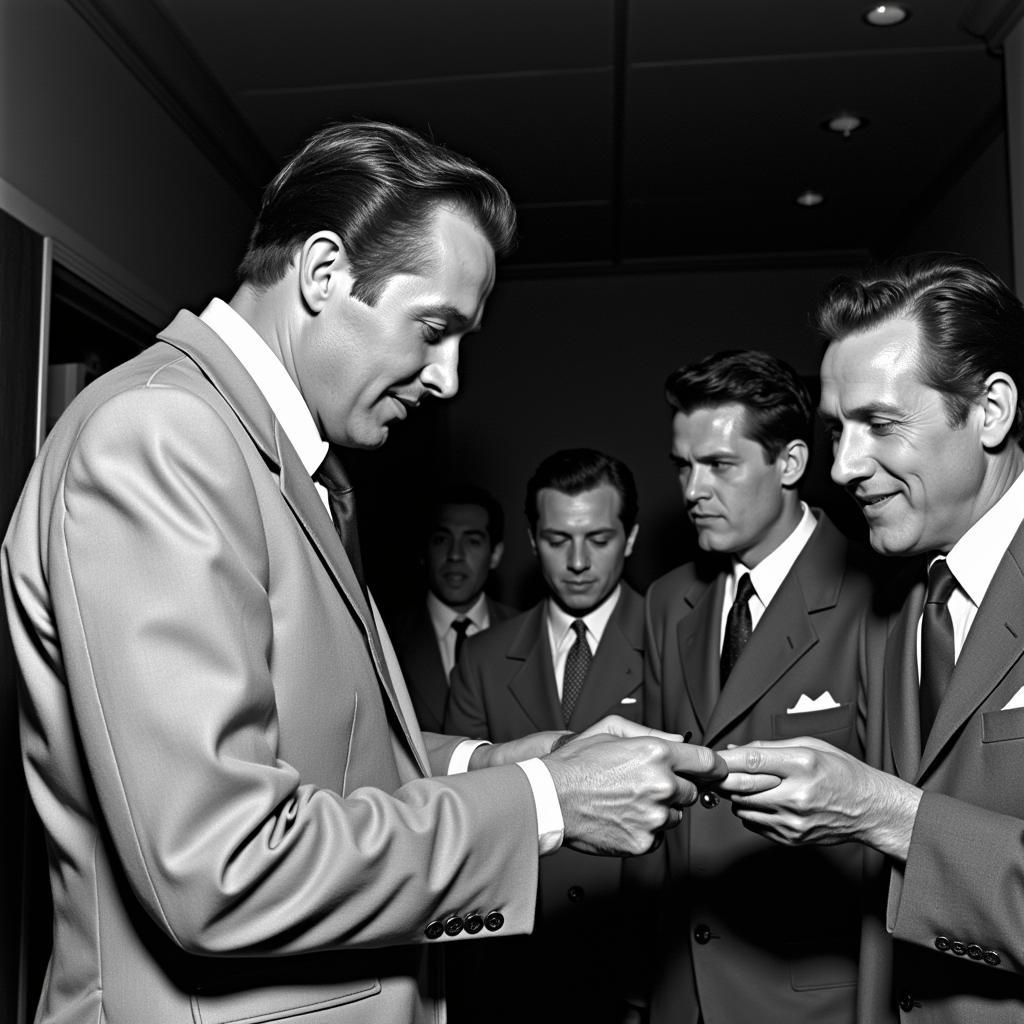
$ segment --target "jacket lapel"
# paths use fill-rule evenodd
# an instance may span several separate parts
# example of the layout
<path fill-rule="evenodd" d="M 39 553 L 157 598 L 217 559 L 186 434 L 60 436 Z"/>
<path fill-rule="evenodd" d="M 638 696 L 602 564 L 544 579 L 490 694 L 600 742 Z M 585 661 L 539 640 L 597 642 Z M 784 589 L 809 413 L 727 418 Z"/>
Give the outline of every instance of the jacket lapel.
<path fill-rule="evenodd" d="M 158 338 L 180 351 L 195 363 L 231 408 L 272 470 L 276 469 L 281 493 L 336 585 L 364 633 L 375 669 L 399 726 L 425 775 L 430 770 L 422 758 L 420 745 L 414 741 L 390 677 L 377 629 L 365 595 L 353 571 L 326 507 L 320 499 L 312 480 L 253 380 L 219 337 L 199 319 L 188 313 L 180 313 Z"/>
<path fill-rule="evenodd" d="M 680 661 L 684 676 L 683 685 L 706 742 L 709 722 L 720 689 L 719 670 L 719 639 L 721 628 L 721 608 L 724 594 L 725 576 L 720 573 L 710 586 L 696 579 L 682 599 L 692 611 L 680 620 L 676 629 Z"/>
<path fill-rule="evenodd" d="M 1024 611 L 1020 599 L 1023 586 L 1021 565 L 1024 560 L 1024 526 L 1022 526 L 1002 559 L 970 629 L 922 755 L 919 774 L 922 778 L 933 765 L 943 748 L 999 684 L 1024 653 Z"/>
<path fill-rule="evenodd" d="M 554 677 L 545 613 L 546 601 L 542 600 L 528 614 L 509 647 L 506 655 L 511 673 L 508 686 L 512 697 L 520 706 L 535 728 L 539 730 L 560 729 L 564 727 Z"/>
<path fill-rule="evenodd" d="M 643 602 L 635 592 L 623 582 L 619 599 L 600 641 L 581 693 L 568 724 L 568 728 L 577 729 L 588 726 L 607 714 L 613 712 L 622 698 L 633 692 L 642 681 L 641 674 L 643 643 Z"/>

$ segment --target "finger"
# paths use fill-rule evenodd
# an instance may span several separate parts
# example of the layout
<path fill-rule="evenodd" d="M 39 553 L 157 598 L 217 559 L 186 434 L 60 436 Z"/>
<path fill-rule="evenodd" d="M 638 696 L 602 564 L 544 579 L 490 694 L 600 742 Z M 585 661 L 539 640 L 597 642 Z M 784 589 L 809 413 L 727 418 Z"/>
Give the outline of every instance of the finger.
<path fill-rule="evenodd" d="M 778 745 L 774 746 L 759 742 L 756 746 L 752 744 L 737 747 L 720 752 L 720 756 L 726 764 L 730 772 L 742 772 L 750 774 L 770 774 L 782 777 L 787 777 L 794 772 L 807 767 L 808 748 L 804 746 Z"/>
<path fill-rule="evenodd" d="M 767 791 L 775 788 L 780 785 L 782 780 L 779 776 L 768 774 L 751 774 L 743 772 L 733 772 L 715 786 L 717 792 L 724 794 L 749 794 Z"/>
<path fill-rule="evenodd" d="M 715 781 L 724 778 L 728 771 L 728 765 L 721 756 L 708 748 L 679 742 L 672 742 L 670 750 L 670 763 L 674 772 L 693 778 Z"/>

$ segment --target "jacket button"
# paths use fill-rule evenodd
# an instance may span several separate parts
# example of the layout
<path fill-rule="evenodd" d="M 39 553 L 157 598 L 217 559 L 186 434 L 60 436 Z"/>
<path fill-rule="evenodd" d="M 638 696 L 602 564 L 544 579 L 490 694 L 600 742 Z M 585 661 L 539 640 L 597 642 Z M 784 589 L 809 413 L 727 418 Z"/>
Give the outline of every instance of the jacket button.
<path fill-rule="evenodd" d="M 951 946 L 950 940 L 946 937 L 940 935 L 935 938 L 934 943 L 935 947 L 940 951 L 944 952 L 949 950 Z"/>
<path fill-rule="evenodd" d="M 484 921 L 480 914 L 472 912 L 464 918 L 464 927 L 467 934 L 474 935 L 481 931 L 484 926 Z"/>
<path fill-rule="evenodd" d="M 580 903 L 584 901 L 585 897 L 585 891 L 582 886 L 573 885 L 568 890 L 568 899 L 574 903 Z"/>
<path fill-rule="evenodd" d="M 969 944 L 966 951 L 969 958 L 976 961 L 981 960 L 983 956 L 983 951 L 979 944 Z"/>
<path fill-rule="evenodd" d="M 439 938 L 444 932 L 444 926 L 440 920 L 433 920 L 425 927 L 425 934 L 427 938 L 433 940 Z"/>
<path fill-rule="evenodd" d="M 718 794 L 711 791 L 705 791 L 700 794 L 699 800 L 702 806 L 707 809 L 714 809 L 719 803 L 719 798 Z"/>
<path fill-rule="evenodd" d="M 954 939 L 950 945 L 951 951 L 958 956 L 963 956 L 966 952 L 966 944 L 959 940 Z"/>
<path fill-rule="evenodd" d="M 451 915 L 444 921 L 444 930 L 447 935 L 453 937 L 459 934 L 463 930 L 464 924 L 462 918 L 457 915 Z"/>
<path fill-rule="evenodd" d="M 484 919 L 484 924 L 486 929 L 493 932 L 502 928 L 504 923 L 504 917 L 499 911 L 490 911 Z"/>
<path fill-rule="evenodd" d="M 698 924 L 694 930 L 694 939 L 700 944 L 707 944 L 712 937 L 710 927 L 704 924 Z"/>
<path fill-rule="evenodd" d="M 983 955 L 983 959 L 985 963 L 991 966 L 997 966 L 1001 963 L 1001 959 L 998 953 L 993 950 L 984 950 Z"/>
<path fill-rule="evenodd" d="M 900 1009 L 907 1013 L 911 1012 L 916 1004 L 915 1001 L 910 993 L 902 993 L 898 1002 Z"/>

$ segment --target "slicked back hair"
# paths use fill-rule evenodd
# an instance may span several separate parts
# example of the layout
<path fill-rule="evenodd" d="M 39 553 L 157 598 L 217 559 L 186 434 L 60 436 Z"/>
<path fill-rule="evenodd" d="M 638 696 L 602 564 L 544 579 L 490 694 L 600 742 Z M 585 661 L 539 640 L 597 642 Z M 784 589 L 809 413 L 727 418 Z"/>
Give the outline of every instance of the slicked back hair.
<path fill-rule="evenodd" d="M 313 136 L 282 168 L 264 192 L 258 217 L 238 273 L 241 280 L 257 288 L 269 287 L 284 276 L 298 247 L 319 230 L 333 230 L 340 236 L 354 279 L 353 296 L 370 306 L 378 300 L 388 279 L 398 273 L 419 273 L 429 264 L 428 223 L 438 207 L 449 207 L 473 220 L 500 258 L 515 245 L 516 211 L 503 185 L 470 160 L 395 125 L 362 121 L 330 125 Z"/>
<path fill-rule="evenodd" d="M 665 398 L 674 411 L 688 414 L 698 409 L 737 404 L 745 408 L 745 436 L 762 446 L 767 463 L 774 462 L 790 442 L 802 439 L 810 449 L 813 436 L 813 407 L 806 387 L 789 363 L 767 353 L 755 350 L 729 350 L 709 355 L 670 373 L 665 384 Z"/>
<path fill-rule="evenodd" d="M 539 517 L 537 499 L 540 489 L 549 488 L 570 495 L 575 495 L 595 488 L 603 484 L 610 484 L 620 495 L 620 518 L 627 536 L 636 522 L 638 513 L 638 494 L 633 474 L 621 460 L 597 450 L 586 448 L 559 450 L 544 459 L 528 481 L 524 508 L 531 532 L 535 534 Z"/>
<path fill-rule="evenodd" d="M 904 257 L 834 281 L 825 292 L 816 315 L 817 328 L 826 342 L 840 341 L 848 335 L 873 329 L 892 319 L 907 318 L 918 324 L 922 344 L 919 374 L 921 382 L 942 394 L 950 426 L 962 426 L 972 405 L 984 394 L 986 379 L 995 371 L 1007 372 L 1018 386 L 1018 404 L 1010 435 L 1024 448 L 1024 306 L 1005 284 L 977 260 L 954 253 L 925 253 Z"/>
<path fill-rule="evenodd" d="M 434 497 L 431 503 L 428 517 L 424 521 L 423 541 L 428 541 L 436 525 L 442 508 L 453 505 L 465 505 L 481 507 L 487 515 L 487 530 L 492 549 L 503 541 L 504 525 L 504 514 L 501 504 L 487 491 L 478 485 L 462 482 L 453 482 L 442 487 Z"/>

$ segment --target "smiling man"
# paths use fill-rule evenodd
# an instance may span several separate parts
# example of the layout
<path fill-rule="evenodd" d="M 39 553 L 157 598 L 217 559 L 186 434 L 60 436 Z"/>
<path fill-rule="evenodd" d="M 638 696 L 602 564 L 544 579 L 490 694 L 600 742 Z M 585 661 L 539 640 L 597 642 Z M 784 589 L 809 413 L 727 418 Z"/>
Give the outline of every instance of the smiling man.
<path fill-rule="evenodd" d="M 544 458 L 527 484 L 525 505 L 529 535 L 549 595 L 532 609 L 468 640 L 453 673 L 446 729 L 464 735 L 506 742 L 539 729 L 583 729 L 612 712 L 643 722 L 643 601 L 621 577 L 638 535 L 636 486 L 630 470 L 618 458 L 590 449 L 568 449 Z M 622 1013 L 620 976 L 625 948 L 618 901 L 620 872 L 618 863 L 561 851 L 540 865 L 540 903 L 543 911 L 535 937 L 489 952 L 478 970 L 480 991 L 500 989 L 503 995 L 486 1013 L 490 1021 L 562 1022 L 569 1020 L 618 1024 Z M 530 984 L 510 991 L 507 977 L 530 979 Z M 549 993 L 538 1006 L 532 994 L 538 990 Z"/>
<path fill-rule="evenodd" d="M 566 844 L 607 855 L 644 851 L 697 794 L 693 780 L 725 775 L 716 756 L 615 717 L 567 743 L 557 730 L 498 746 L 420 732 L 386 632 L 361 577 L 351 495 L 340 464 L 343 450 L 383 445 L 391 425 L 424 400 L 455 395 L 460 342 L 480 325 L 498 256 L 512 243 L 515 213 L 503 186 L 471 162 L 394 126 L 363 122 L 329 127 L 310 139 L 268 186 L 241 270 L 242 284 L 229 303 L 214 300 L 200 318 L 183 311 L 152 347 L 89 386 L 54 427 L 30 475 L 3 545 L 2 565 L 9 624 L 22 671 L 21 741 L 29 787 L 46 830 L 54 908 L 54 948 L 37 1019 L 122 1024 L 294 1019 L 381 1024 L 439 1021 L 444 1017 L 440 947 L 465 938 L 527 933 L 533 922 L 539 856 Z"/>
<path fill-rule="evenodd" d="M 1024 450 L 1024 307 L 1002 282 L 976 261 L 947 253 L 912 257 L 834 284 L 819 310 L 819 326 L 828 343 L 823 362 L 821 412 L 833 435 L 833 476 L 863 509 L 873 547 L 888 555 L 911 556 L 902 585 L 885 595 L 893 607 L 887 622 L 868 622 L 863 648 L 867 660 L 866 751 L 870 767 L 827 744 L 809 740 L 741 746 L 724 754 L 734 771 L 724 787 L 746 826 L 785 844 L 858 842 L 870 848 L 858 1007 L 861 1024 L 926 1021 L 944 1024 L 1007 1024 L 1024 1019 L 1024 789 Z"/>
<path fill-rule="evenodd" d="M 672 412 L 671 459 L 677 471 L 684 505 L 703 555 L 652 583 L 647 596 L 647 659 L 645 709 L 647 723 L 689 733 L 718 748 L 759 738 L 815 735 L 860 755 L 855 725 L 859 683 L 855 627 L 870 597 L 869 580 L 847 542 L 824 513 L 801 502 L 799 491 L 808 463 L 813 427 L 811 398 L 791 366 L 764 352 L 726 350 L 670 373 L 664 391 Z M 859 855 L 851 849 L 786 851 L 745 830 L 711 792 L 665 842 L 666 868 L 657 905 L 659 925 L 652 947 L 651 1024 L 721 1024 L 757 1020 L 767 1024 L 842 1024 L 853 1021 L 859 917 Z"/>

